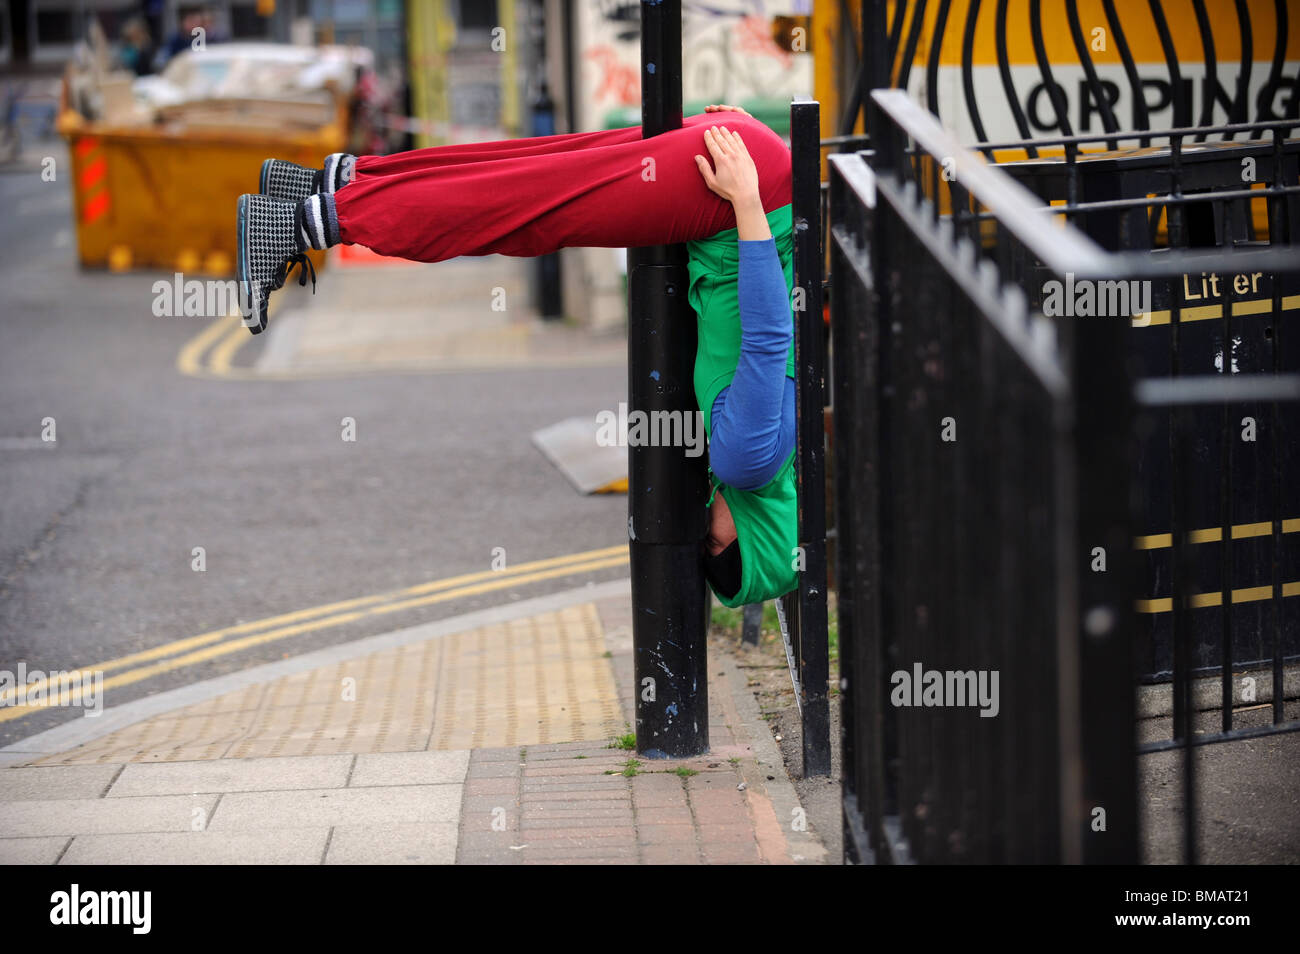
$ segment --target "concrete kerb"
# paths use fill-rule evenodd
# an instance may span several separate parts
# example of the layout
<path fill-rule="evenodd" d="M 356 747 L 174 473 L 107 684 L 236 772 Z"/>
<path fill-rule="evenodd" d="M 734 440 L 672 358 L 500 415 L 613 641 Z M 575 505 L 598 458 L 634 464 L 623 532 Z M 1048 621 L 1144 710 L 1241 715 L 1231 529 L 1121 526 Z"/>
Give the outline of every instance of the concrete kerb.
<path fill-rule="evenodd" d="M 770 800 L 791 858 L 798 864 L 825 864 L 827 851 L 818 835 L 807 825 L 801 830 L 793 824 L 797 815 L 804 812 L 797 793 L 787 774 L 783 757 L 767 723 L 761 717 L 758 701 L 746 685 L 746 678 L 729 655 L 709 664 L 719 666 L 736 705 L 744 735 L 750 739 L 756 763 L 742 763 L 742 770 L 747 786 L 765 790 Z"/>

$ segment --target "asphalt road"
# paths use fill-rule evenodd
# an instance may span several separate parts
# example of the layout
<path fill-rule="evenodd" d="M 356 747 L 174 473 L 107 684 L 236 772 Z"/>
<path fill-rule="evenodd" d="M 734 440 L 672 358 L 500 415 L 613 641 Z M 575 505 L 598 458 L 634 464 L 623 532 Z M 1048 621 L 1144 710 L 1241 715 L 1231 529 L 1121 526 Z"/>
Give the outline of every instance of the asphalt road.
<path fill-rule="evenodd" d="M 111 274 L 79 270 L 66 180 L 42 183 L 36 164 L 0 174 L 0 425 L 0 669 L 68 669 L 112 660 L 232 625 L 492 568 L 494 548 L 504 548 L 505 566 L 626 543 L 626 497 L 581 497 L 529 442 L 531 431 L 569 416 L 592 413 L 627 394 L 625 370 L 618 367 L 396 375 L 289 381 L 204 380 L 179 374 L 175 358 L 206 320 L 152 315 L 154 273 Z M 109 691 L 109 704 L 327 645 L 519 598 L 627 575 L 625 565 L 557 576 L 305 631 L 150 676 Z M 53 707 L 0 723 L 2 745 L 82 713 Z M 340 420 L 357 421 L 357 441 L 342 441 Z M 57 442 L 40 441 L 45 418 L 54 418 Z M 256 360 L 260 339 L 240 349 L 240 363 Z M 204 547 L 206 570 L 192 569 L 194 547 Z M 382 315 L 357 314 L 358 321 L 382 321 Z"/>

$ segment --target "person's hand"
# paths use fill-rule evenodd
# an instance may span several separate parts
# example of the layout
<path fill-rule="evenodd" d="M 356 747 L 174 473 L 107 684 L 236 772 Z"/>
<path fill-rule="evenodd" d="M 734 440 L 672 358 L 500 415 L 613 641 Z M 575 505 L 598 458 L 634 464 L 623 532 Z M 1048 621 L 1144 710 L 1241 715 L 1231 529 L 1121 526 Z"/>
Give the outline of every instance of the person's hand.
<path fill-rule="evenodd" d="M 705 113 L 728 112 L 735 112 L 752 117 L 747 111 L 740 107 L 729 105 L 710 104 L 705 107 Z"/>
<path fill-rule="evenodd" d="M 740 136 L 724 127 L 713 126 L 704 131 L 705 144 L 713 160 L 713 166 L 701 155 L 695 155 L 697 166 L 709 189 L 724 199 L 735 204 L 757 202 L 759 195 L 759 185 L 757 169 Z"/>

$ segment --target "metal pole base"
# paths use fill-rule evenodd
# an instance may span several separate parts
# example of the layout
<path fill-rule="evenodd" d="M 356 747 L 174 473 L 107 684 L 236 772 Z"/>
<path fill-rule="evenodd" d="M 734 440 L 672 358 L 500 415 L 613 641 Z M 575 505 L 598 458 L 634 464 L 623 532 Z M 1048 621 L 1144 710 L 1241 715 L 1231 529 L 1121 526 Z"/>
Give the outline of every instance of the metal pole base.
<path fill-rule="evenodd" d="M 699 625 L 708 607 L 708 590 L 701 577 L 699 543 L 682 545 L 633 543 L 629 546 L 632 586 L 636 729 L 637 753 L 646 758 L 684 758 L 706 754 L 709 747 L 706 634 Z"/>

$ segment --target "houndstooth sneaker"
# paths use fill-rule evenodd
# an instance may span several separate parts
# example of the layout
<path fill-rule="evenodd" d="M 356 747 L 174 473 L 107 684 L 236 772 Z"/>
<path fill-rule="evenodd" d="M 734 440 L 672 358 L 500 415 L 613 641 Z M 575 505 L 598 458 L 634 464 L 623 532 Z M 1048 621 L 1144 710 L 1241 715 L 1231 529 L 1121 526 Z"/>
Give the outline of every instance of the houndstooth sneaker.
<path fill-rule="evenodd" d="M 306 245 L 301 224 L 301 204 L 293 204 L 262 195 L 245 194 L 239 197 L 237 221 L 237 275 L 241 310 L 245 325 L 255 335 L 266 329 L 269 293 L 282 287 L 294 265 L 299 265 L 299 284 L 305 287 L 309 271 L 315 292 L 315 269 L 306 254 Z"/>
<path fill-rule="evenodd" d="M 262 165 L 259 183 L 259 190 L 262 195 L 285 202 L 297 202 L 309 195 L 323 191 L 323 170 L 313 169 L 283 160 L 275 159 L 266 159 Z"/>
<path fill-rule="evenodd" d="M 310 195 L 320 193 L 333 193 L 352 180 L 356 157 L 345 153 L 334 153 L 325 158 L 322 169 L 314 169 L 277 159 L 266 159 L 262 166 L 259 183 L 259 193 L 282 201 L 297 202 Z"/>

